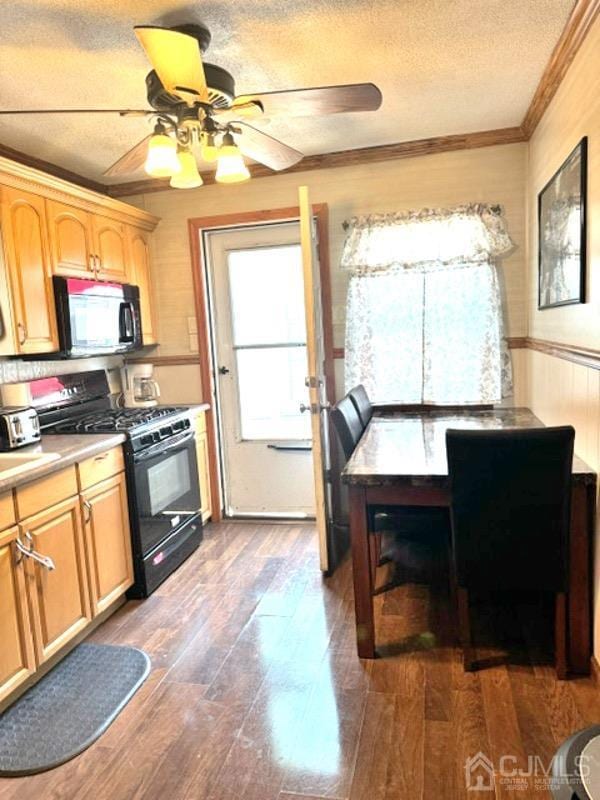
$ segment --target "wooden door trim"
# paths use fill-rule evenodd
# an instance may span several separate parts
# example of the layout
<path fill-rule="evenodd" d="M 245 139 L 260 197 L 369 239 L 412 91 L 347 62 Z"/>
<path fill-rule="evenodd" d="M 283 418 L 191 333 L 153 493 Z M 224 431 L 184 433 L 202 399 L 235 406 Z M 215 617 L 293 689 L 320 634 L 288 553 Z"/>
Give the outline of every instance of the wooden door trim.
<path fill-rule="evenodd" d="M 201 237 L 206 232 L 232 227 L 241 227 L 253 224 L 289 220 L 299 220 L 300 210 L 298 206 L 242 212 L 194 218 L 188 220 L 194 294 L 199 352 L 198 359 L 203 390 L 203 401 L 210 406 L 206 412 L 208 454 L 210 470 L 209 476 L 212 500 L 212 519 L 219 522 L 222 518 L 222 502 L 219 472 L 219 457 L 216 430 L 216 416 L 213 404 L 215 389 L 212 374 L 210 352 L 208 344 L 211 340 L 210 320 L 208 312 L 208 289 L 206 283 L 206 266 L 201 244 Z M 317 203 L 312 206 L 319 238 L 319 259 L 321 279 L 321 299 L 323 314 L 323 331 L 325 355 L 324 371 L 327 379 L 327 392 L 329 403 L 335 403 L 335 381 L 333 347 L 333 335 L 328 230 L 329 211 L 327 203 Z"/>

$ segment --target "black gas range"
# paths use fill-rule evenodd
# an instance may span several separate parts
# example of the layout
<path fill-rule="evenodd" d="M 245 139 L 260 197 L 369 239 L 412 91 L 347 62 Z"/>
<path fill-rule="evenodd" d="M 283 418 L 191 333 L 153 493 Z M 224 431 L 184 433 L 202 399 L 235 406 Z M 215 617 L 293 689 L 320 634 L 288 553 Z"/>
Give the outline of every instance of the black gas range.
<path fill-rule="evenodd" d="M 32 404 L 38 412 L 42 434 L 91 434 L 121 432 L 127 436 L 124 446 L 135 576 L 135 584 L 128 593 L 130 597 L 146 597 L 199 546 L 202 536 L 200 511 L 201 503 L 193 417 L 187 407 L 158 406 L 149 408 L 112 408 L 108 383 L 104 369 L 89 372 L 42 379 L 30 383 Z"/>

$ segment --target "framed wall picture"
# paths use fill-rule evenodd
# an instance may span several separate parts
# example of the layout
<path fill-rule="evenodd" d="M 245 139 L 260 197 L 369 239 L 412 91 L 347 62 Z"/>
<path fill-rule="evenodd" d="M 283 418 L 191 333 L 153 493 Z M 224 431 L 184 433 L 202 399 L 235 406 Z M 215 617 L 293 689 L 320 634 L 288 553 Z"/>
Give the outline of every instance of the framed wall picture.
<path fill-rule="evenodd" d="M 585 302 L 586 254 L 586 194 L 587 172 L 587 137 L 584 137 L 538 195 L 538 245 L 539 261 L 538 284 L 538 309 L 544 309 Z"/>

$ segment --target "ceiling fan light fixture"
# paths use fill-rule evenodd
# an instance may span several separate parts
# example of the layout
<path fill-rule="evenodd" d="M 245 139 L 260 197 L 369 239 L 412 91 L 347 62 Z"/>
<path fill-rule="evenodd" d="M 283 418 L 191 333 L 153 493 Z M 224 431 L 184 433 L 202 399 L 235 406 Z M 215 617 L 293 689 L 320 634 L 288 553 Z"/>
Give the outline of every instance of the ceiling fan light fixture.
<path fill-rule="evenodd" d="M 204 161 L 210 163 L 214 162 L 217 160 L 219 153 L 219 149 L 215 143 L 215 137 L 213 133 L 204 133 L 203 142 L 201 150 L 201 156 Z"/>
<path fill-rule="evenodd" d="M 180 172 L 182 167 L 177 152 L 177 144 L 175 140 L 166 134 L 165 128 L 162 124 L 158 123 L 155 128 L 154 133 L 148 144 L 148 149 L 146 161 L 144 167 L 145 171 L 151 176 L 157 178 L 171 177 Z"/>
<path fill-rule="evenodd" d="M 240 150 L 235 143 L 231 133 L 225 133 L 222 144 L 218 151 L 217 168 L 215 176 L 216 183 L 236 183 L 248 180 L 251 176 L 249 171 L 244 161 Z"/>
<path fill-rule="evenodd" d="M 196 160 L 193 154 L 190 150 L 180 149 L 177 154 L 181 169 L 180 171 L 171 177 L 170 186 L 174 188 L 186 189 L 191 188 L 196 188 L 203 185 L 203 180 L 197 168 Z"/>

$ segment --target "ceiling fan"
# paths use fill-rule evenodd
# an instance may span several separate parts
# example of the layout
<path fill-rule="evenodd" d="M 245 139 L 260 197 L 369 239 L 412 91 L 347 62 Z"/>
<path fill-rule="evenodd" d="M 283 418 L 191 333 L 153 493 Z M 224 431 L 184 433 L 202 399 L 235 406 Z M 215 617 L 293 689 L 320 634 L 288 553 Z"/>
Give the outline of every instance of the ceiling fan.
<path fill-rule="evenodd" d="M 154 124 L 154 130 L 107 169 L 103 174 L 112 177 L 134 172 L 144 165 L 146 172 L 154 177 L 169 177 L 174 188 L 191 188 L 203 184 L 194 155 L 199 151 L 203 161 L 217 162 L 215 181 L 223 183 L 234 183 L 250 178 L 250 173 L 242 158 L 246 156 L 276 171 L 291 167 L 303 158 L 302 153 L 255 127 L 249 121 L 277 116 L 291 117 L 375 110 L 381 106 L 382 96 L 378 87 L 371 83 L 318 87 L 251 94 L 236 97 L 234 79 L 223 67 L 203 62 L 202 55 L 210 45 L 211 33 L 202 24 L 186 24 L 170 28 L 135 26 L 134 31 L 153 68 L 146 77 L 147 98 L 152 109 L 88 109 L 0 110 L 0 115 L 91 113 L 117 113 L 122 116 L 147 116 Z"/>

